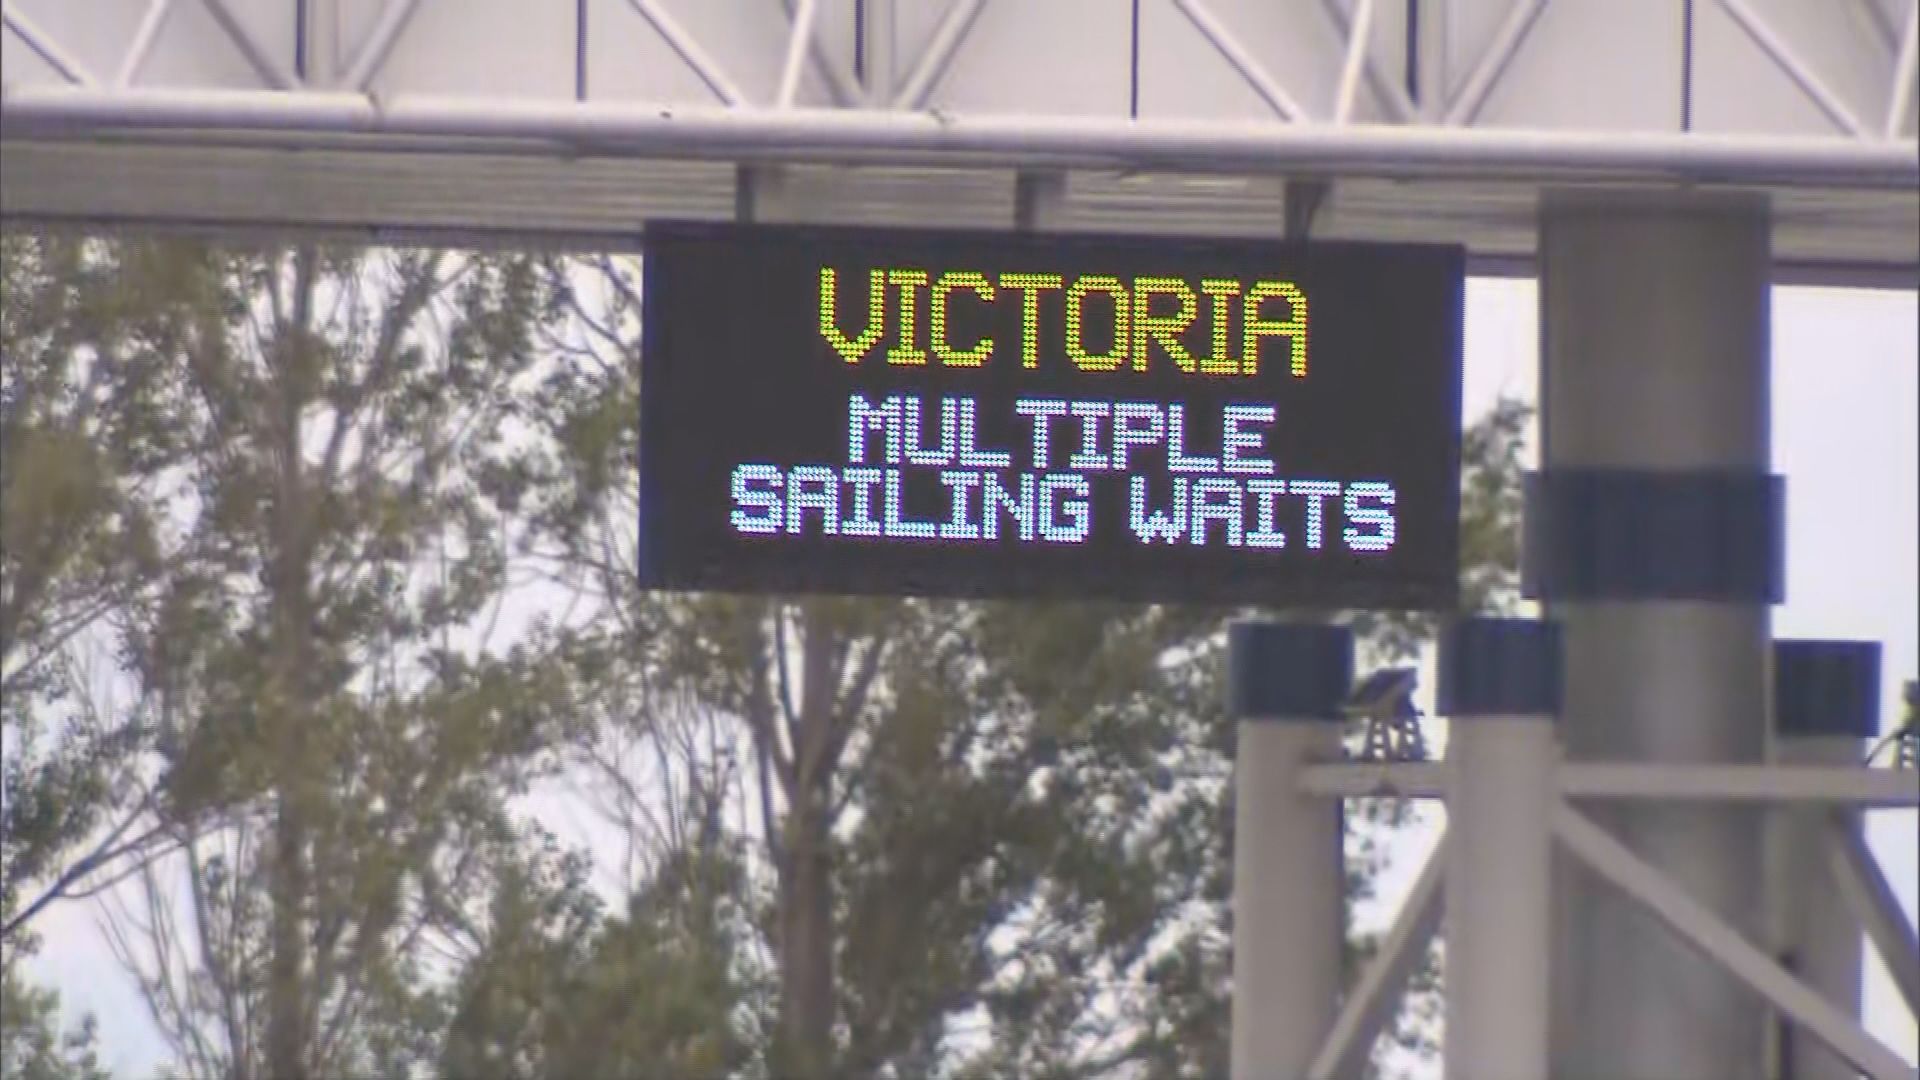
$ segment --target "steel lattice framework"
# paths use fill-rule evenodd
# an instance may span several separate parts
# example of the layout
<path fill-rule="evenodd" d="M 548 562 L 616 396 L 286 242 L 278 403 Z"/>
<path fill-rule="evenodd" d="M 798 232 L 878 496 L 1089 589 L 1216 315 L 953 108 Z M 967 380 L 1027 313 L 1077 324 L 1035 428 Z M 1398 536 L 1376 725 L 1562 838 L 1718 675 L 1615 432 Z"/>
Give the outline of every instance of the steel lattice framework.
<path fill-rule="evenodd" d="M 0 211 L 19 220 L 337 228 L 383 236 L 438 229 L 588 243 L 623 241 L 648 217 L 732 217 L 772 190 L 831 220 L 1196 232 L 1465 240 L 1484 268 L 1530 265 L 1538 191 L 1546 182 L 1654 182 L 1767 189 L 1774 197 L 1776 262 L 1781 279 L 1910 283 L 1920 242 L 1914 109 L 1915 5 L 1909 0 L 840 0 L 5 0 Z"/>

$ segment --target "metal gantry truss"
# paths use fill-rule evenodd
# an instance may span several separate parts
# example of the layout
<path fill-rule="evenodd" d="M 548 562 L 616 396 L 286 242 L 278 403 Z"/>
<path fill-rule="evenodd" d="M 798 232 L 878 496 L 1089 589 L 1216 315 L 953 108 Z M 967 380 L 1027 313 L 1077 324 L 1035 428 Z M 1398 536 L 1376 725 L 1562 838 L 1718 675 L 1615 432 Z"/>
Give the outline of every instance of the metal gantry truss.
<path fill-rule="evenodd" d="M 1822 813 L 1829 880 L 1883 961 L 1909 1010 L 1920 1016 L 1920 940 L 1847 808 L 1920 808 L 1920 773 L 1844 766 L 1583 764 L 1562 761 L 1550 738 L 1535 738 L 1544 805 L 1517 806 L 1533 790 L 1508 771 L 1488 772 L 1482 759 L 1460 743 L 1491 739 L 1514 749 L 1513 732 L 1492 732 L 1456 725 L 1446 762 L 1331 762 L 1301 766 L 1296 782 L 1303 792 L 1321 799 L 1395 797 L 1450 801 L 1467 791 L 1494 792 L 1508 825 L 1519 817 L 1545 823 L 1554 841 L 1593 873 L 1633 899 L 1687 947 L 1695 949 L 1874 1080 L 1910 1077 L 1911 1067 L 1818 992 L 1594 822 L 1586 806 L 1648 800 L 1676 803 L 1810 807 Z M 1347 994 L 1307 1076 L 1323 1080 L 1357 1074 L 1445 919 L 1450 860 L 1461 830 L 1482 827 L 1483 814 L 1450 821 L 1412 885 L 1378 952 Z M 1525 866 L 1529 851 L 1502 845 L 1497 862 L 1481 861 L 1450 872 L 1456 880 L 1469 876 L 1491 894 L 1542 868 Z M 1448 993 L 1474 993 L 1470 983 L 1449 969 Z M 1450 1055 L 1456 1038 L 1471 1040 L 1473 1035 L 1449 1031 Z"/>
<path fill-rule="evenodd" d="M 1914 0 L 1711 0 L 1625 5 L 1599 0 L 482 0 L 4 0 L 0 210 L 15 218 L 348 229 L 365 236 L 449 229 L 581 243 L 626 242 L 648 217 L 726 218 L 754 199 L 755 179 L 776 165 L 816 219 L 1187 232 L 1464 240 L 1484 267 L 1529 265 L 1537 192 L 1544 183 L 1650 182 L 1761 188 L 1774 193 L 1776 260 L 1783 278 L 1910 282 L 1920 240 L 1914 110 Z"/>

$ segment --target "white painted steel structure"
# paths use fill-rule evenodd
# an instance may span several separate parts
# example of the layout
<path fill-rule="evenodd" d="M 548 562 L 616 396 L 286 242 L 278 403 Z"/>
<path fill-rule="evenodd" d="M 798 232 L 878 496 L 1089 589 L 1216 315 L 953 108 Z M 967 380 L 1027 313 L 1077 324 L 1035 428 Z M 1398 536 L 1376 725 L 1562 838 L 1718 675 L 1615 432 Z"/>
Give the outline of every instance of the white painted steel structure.
<path fill-rule="evenodd" d="M 1479 271 L 1534 273 L 1543 231 L 1566 228 L 1547 190 L 1631 188 L 1675 201 L 1712 195 L 1756 207 L 1760 280 L 1914 285 L 1920 258 L 1920 150 L 1916 150 L 1916 0 L 0 0 L 0 214 L 12 223 L 322 231 L 366 238 L 629 246 L 649 218 L 728 218 L 1465 242 Z M 1914 807 L 1920 797 L 1915 775 L 1659 749 L 1635 761 L 1567 755 L 1539 728 L 1505 732 L 1502 720 L 1470 734 L 1447 765 L 1315 763 L 1326 736 L 1289 732 L 1254 741 L 1239 764 L 1291 828 L 1242 853 L 1238 925 L 1325 938 L 1337 869 L 1325 856 L 1329 798 L 1394 792 L 1423 798 L 1474 790 L 1374 962 L 1342 997 L 1329 962 L 1293 966 L 1248 952 L 1279 1001 L 1306 1001 L 1261 1032 L 1260 1050 L 1324 1080 L 1354 1075 L 1426 946 L 1443 925 L 1470 940 L 1513 920 L 1540 949 L 1548 846 L 1589 869 L 1615 904 L 1645 912 L 1853 1066 L 1877 1078 L 1905 1074 L 1845 1003 L 1799 981 L 1675 879 L 1675 854 L 1594 824 L 1617 804 L 1684 804 L 1724 812 L 1769 803 Z M 1460 964 L 1450 1071 L 1528 1069 L 1550 1051 L 1540 970 L 1506 970 L 1483 955 Z M 1910 1004 L 1920 992 L 1914 933 L 1851 825 L 1799 815 L 1788 861 L 1831 873 L 1842 904 L 1886 958 Z M 1667 670 L 1651 688 L 1684 744 L 1718 731 L 1740 739 L 1763 672 L 1739 657 L 1715 679 Z M 1546 291 L 1578 321 L 1617 301 L 1569 293 L 1599 257 L 1575 254 L 1546 269 Z M 1736 391 L 1750 393 L 1764 370 L 1764 342 L 1734 358 Z M 1596 421 L 1592 402 L 1547 402 L 1548 424 Z M 1699 464 L 1663 442 L 1648 447 L 1652 469 Z M 1506 829 L 1525 857 L 1500 858 L 1487 831 Z M 1710 1045 L 1668 1030 L 1676 1062 Z M 1703 649 L 1709 642 L 1677 613 L 1674 633 Z M 1642 674 L 1629 656 L 1610 675 L 1625 687 Z M 1722 313 L 1751 321 L 1753 290 Z M 1628 1018 L 1633 1003 L 1610 990 L 1601 1003 Z M 1527 1030 L 1498 1044 L 1500 1018 Z"/>
<path fill-rule="evenodd" d="M 1447 805 L 1450 838 L 1445 875 L 1447 901 L 1443 921 L 1446 944 L 1445 985 L 1446 1076 L 1451 1080 L 1499 1077 L 1543 1077 L 1549 1074 L 1552 931 L 1551 846 L 1550 815 L 1541 811 L 1553 805 L 1559 749 L 1551 716 L 1478 716 L 1458 720 L 1451 726 L 1448 755 L 1451 772 Z"/>
<path fill-rule="evenodd" d="M 1002 226 L 1014 220 L 1022 170 L 1061 178 L 1057 228 L 1271 235 L 1312 220 L 1314 235 L 1466 241 L 1483 269 L 1529 269 L 1541 182 L 1651 182 L 1770 191 L 1775 265 L 1780 279 L 1911 283 L 1919 238 L 1912 0 L 6 0 L 0 42 L 0 213 L 39 220 L 326 227 L 387 236 L 437 228 L 592 244 L 623 241 L 648 217 L 724 218 L 735 213 L 740 163 L 785 162 L 816 219 Z"/>
<path fill-rule="evenodd" d="M 1340 755 L 1340 725 L 1309 720 L 1270 719 L 1240 725 L 1236 751 L 1234 910 L 1276 910 L 1286 912 L 1285 921 L 1236 932 L 1233 974 L 1239 992 L 1260 1003 L 1260 1022 L 1232 1025 L 1230 1054 L 1235 1076 L 1300 1075 L 1334 1021 L 1337 995 L 1326 991 L 1340 984 L 1345 931 L 1342 808 L 1338 801 L 1314 797 L 1294 781 L 1300 768 Z"/>
<path fill-rule="evenodd" d="M 1299 788 L 1324 798 L 1393 796 L 1448 800 L 1449 824 L 1368 968 L 1345 996 L 1338 1019 L 1312 1050 L 1311 1080 L 1357 1076 L 1357 1063 L 1391 1017 L 1391 1005 L 1444 921 L 1448 937 L 1448 1075 L 1544 1078 L 1546 1019 L 1544 994 L 1528 995 L 1545 977 L 1534 963 L 1545 949 L 1544 883 L 1549 842 L 1579 861 L 1638 910 L 1664 925 L 1675 943 L 1737 980 L 1820 1045 L 1801 1062 L 1833 1056 L 1875 1080 L 1902 1080 L 1913 1070 L 1858 1023 L 1858 982 L 1851 983 L 1852 1008 L 1834 999 L 1848 989 L 1799 977 L 1590 818 L 1592 804 L 1617 800 L 1738 804 L 1777 803 L 1786 819 L 1827 806 L 1920 809 L 1920 772 L 1792 763 L 1761 766 L 1671 766 L 1639 779 L 1631 767 L 1563 761 L 1547 720 L 1529 718 L 1465 719 L 1454 726 L 1454 743 L 1446 763 L 1291 763 Z M 1799 884 L 1808 896 L 1844 898 L 1854 951 L 1863 928 L 1904 992 L 1920 974 L 1920 943 L 1852 820 L 1828 824 L 1830 864 Z M 1477 935 L 1491 945 L 1462 963 L 1455 951 Z M 1843 949 L 1808 954 L 1845 964 Z M 1462 847 L 1466 830 L 1479 831 L 1478 841 Z M 1818 1076 L 1804 1071 L 1768 1075 Z"/>

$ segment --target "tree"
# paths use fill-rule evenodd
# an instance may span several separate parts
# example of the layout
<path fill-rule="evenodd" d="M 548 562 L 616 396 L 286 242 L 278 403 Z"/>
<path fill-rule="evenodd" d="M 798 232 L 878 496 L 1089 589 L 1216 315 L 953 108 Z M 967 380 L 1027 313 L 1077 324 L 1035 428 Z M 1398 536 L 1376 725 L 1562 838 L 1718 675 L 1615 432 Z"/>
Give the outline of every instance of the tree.
<path fill-rule="evenodd" d="M 44 272 L 43 296 L 23 303 L 31 350 L 9 348 L 8 440 L 36 438 L 83 405 L 114 452 L 47 496 L 44 478 L 9 475 L 9 499 L 88 509 L 120 560 L 108 574 L 77 554 L 44 553 L 34 534 L 7 535 L 9 625 L 43 641 L 66 622 L 42 612 L 103 610 L 111 620 L 118 673 L 151 739 L 143 829 L 164 839 L 168 857 L 137 866 L 139 891 L 112 924 L 112 940 L 139 979 L 188 1076 L 284 1080 L 393 1071 L 431 1056 L 420 1033 L 431 1025 L 424 943 L 440 934 L 458 949 L 462 913 L 519 842 L 504 805 L 532 769 L 562 692 L 534 631 L 507 649 L 493 646 L 481 631 L 505 590 L 519 496 L 519 387 L 535 360 L 531 327 L 545 316 L 547 302 L 530 258 L 311 246 L 243 248 L 176 240 L 97 240 Z M 117 320 L 94 330 L 70 282 L 97 279 Z M 167 508 L 132 527 L 126 506 Z M 44 692 L 20 713 L 37 724 L 49 695 Z M 98 815 L 67 828 L 68 842 L 93 830 Z"/>
<path fill-rule="evenodd" d="M 745 919 L 739 908 L 741 861 L 728 851 L 704 845 L 669 858 L 631 892 L 623 915 L 604 919 L 584 882 L 584 860 L 547 854 L 502 881 L 493 899 L 486 942 L 449 993 L 450 1026 L 439 1059 L 440 1075 L 478 1080 L 527 1080 L 561 1076 L 629 1077 L 656 1080 L 717 1080 L 740 1075 L 753 1064 L 759 1020 L 754 988 L 736 967 Z"/>
<path fill-rule="evenodd" d="M 115 880 L 112 941 L 141 984 L 186 1076 L 214 1080 L 425 1074 L 509 1078 L 594 1072 L 694 1078 L 1204 1076 L 1222 1062 L 1230 934 L 1231 738 L 1219 691 L 1223 610 L 1161 606 L 662 596 L 639 590 L 634 565 L 638 291 L 634 260 L 117 240 L 9 247 L 7 272 L 45 295 L 9 315 L 5 438 L 44 469 L 6 473 L 8 506 L 72 531 L 65 549 L 7 517 L 4 606 L 9 686 L 8 738 L 46 738 L 24 767 L 7 761 L 7 870 L 26 865 L 39 890 L 28 906 Z M 1506 408 L 1468 435 L 1464 518 L 1473 602 L 1495 602 L 1510 580 L 1520 412 Z M 532 780 L 564 765 L 631 838 L 618 899 L 602 909 L 579 855 L 563 852 L 512 808 Z M 518 570 L 562 592 L 557 621 L 501 615 Z M 1402 652 L 1426 632 L 1422 619 L 1353 617 L 1380 656 Z M 105 678 L 84 672 L 88 652 L 112 658 Z"/>
<path fill-rule="evenodd" d="M 166 436 L 140 406 L 151 370 L 108 248 L 82 240 L 0 232 L 0 746 L 0 1043 L 0 1075 L 38 1080 L 104 1080 L 91 1016 L 66 1033 L 58 1029 L 58 995 L 27 982 L 23 961 L 35 951 L 34 917 L 100 873 L 151 847 L 151 835 L 129 832 L 144 802 L 133 766 L 146 737 L 136 711 L 99 701 L 87 691 L 95 656 L 110 647 L 102 631 L 114 607 L 129 601 L 158 560 L 151 493 L 122 475 L 161 466 L 171 453 Z"/>
<path fill-rule="evenodd" d="M 555 345 L 579 360 L 556 369 L 538 398 L 556 450 L 540 464 L 541 520 L 559 579 L 592 594 L 604 608 L 589 636 L 606 696 L 582 737 L 589 752 L 609 739 L 660 740 L 663 776 L 698 776 L 722 753 L 746 763 L 725 822 L 747 857 L 740 888 L 762 911 L 755 929 L 770 960 L 774 1022 L 760 1061 L 775 1077 L 1095 1077 L 1132 1062 L 1158 1077 L 1217 1075 L 1223 1058 L 1230 882 L 1231 731 L 1219 704 L 1220 630 L 1229 611 L 1156 606 L 654 596 L 637 589 L 632 556 L 638 298 L 633 265 L 602 259 L 591 303 L 576 268 L 565 273 L 572 328 Z M 1521 407 L 1504 405 L 1467 435 L 1464 527 L 1471 603 L 1497 604 L 1514 579 Z M 704 745 L 666 740 L 658 702 L 688 700 L 726 720 L 727 734 Z M 1380 655 L 1404 654 L 1427 629 L 1419 618 L 1354 617 Z M 642 847 L 659 838 L 637 828 Z"/>
<path fill-rule="evenodd" d="M 0 731 L 7 748 L 0 781 L 0 950 L 27 933 L 31 918 L 94 872 L 144 849 L 152 838 L 127 832 L 142 803 L 142 787 L 129 771 L 147 734 L 136 710 L 99 701 L 87 686 L 113 645 L 104 628 L 115 610 L 132 603 L 162 560 L 151 477 L 170 463 L 177 449 L 155 412 L 154 384 L 164 361 L 143 335 L 141 314 L 153 305 L 127 288 L 114 247 L 89 241 L 0 232 Z"/>
<path fill-rule="evenodd" d="M 96 1026 L 91 1016 L 78 1027 L 63 1033 L 57 1029 L 58 998 L 53 992 L 26 986 L 10 968 L 0 972 L 0 1075 L 13 1080 L 109 1080 L 110 1074 L 99 1064 Z"/>

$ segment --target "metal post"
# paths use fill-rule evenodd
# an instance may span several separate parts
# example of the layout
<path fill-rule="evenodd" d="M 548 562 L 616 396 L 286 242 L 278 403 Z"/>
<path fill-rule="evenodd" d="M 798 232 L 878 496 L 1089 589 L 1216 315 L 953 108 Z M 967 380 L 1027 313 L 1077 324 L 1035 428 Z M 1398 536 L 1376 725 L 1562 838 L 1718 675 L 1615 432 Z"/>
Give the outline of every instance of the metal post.
<path fill-rule="evenodd" d="M 1230 710 L 1237 721 L 1233 906 L 1235 915 L 1230 1067 L 1235 1080 L 1304 1076 L 1336 1014 L 1344 939 L 1342 821 L 1340 801 L 1302 792 L 1296 775 L 1302 766 L 1340 756 L 1340 705 L 1351 688 L 1352 636 L 1344 627 L 1240 622 L 1230 630 Z"/>
<path fill-rule="evenodd" d="M 1734 194 L 1564 191 L 1546 192 L 1541 213 L 1543 473 L 1531 479 L 1527 505 L 1526 582 L 1564 629 L 1566 683 L 1561 740 L 1570 762 L 1757 764 L 1763 762 L 1770 603 L 1780 599 L 1782 496 L 1769 474 L 1769 207 L 1763 197 Z M 1665 940 L 1632 905 L 1569 860 L 1558 858 L 1556 888 L 1553 1075 L 1621 1080 L 1733 1080 L 1760 1075 L 1765 1010 L 1722 970 Z M 1690 802 L 1596 805 L 1591 815 L 1641 859 L 1751 939 L 1761 932 L 1762 856 L 1758 808 Z"/>
<path fill-rule="evenodd" d="M 1837 818 L 1856 833 L 1862 825 L 1859 812 L 1805 804 L 1778 807 L 1768 824 L 1769 939 L 1777 960 L 1850 1018 L 1860 1018 L 1863 966 L 1862 931 L 1828 871 L 1829 822 Z M 1877 733 L 1881 649 L 1875 642 L 1781 641 L 1774 646 L 1774 761 L 1784 765 L 1859 766 L 1868 740 Z M 1821 1042 L 1778 1018 L 1772 1026 L 1772 1056 L 1779 1067 L 1768 1074 L 1803 1080 L 1854 1080 L 1856 1070 Z"/>
<path fill-rule="evenodd" d="M 1449 860 L 1446 883 L 1445 1072 L 1449 1080 L 1544 1080 L 1548 1076 L 1551 817 L 1557 799 L 1555 770 L 1558 754 L 1552 720 L 1560 705 L 1560 653 L 1557 629 L 1550 624 L 1514 619 L 1470 619 L 1451 628 L 1441 642 L 1439 704 L 1451 723 L 1447 756 L 1452 772 L 1448 798 Z"/>
<path fill-rule="evenodd" d="M 337 86 L 340 67 L 340 16 L 338 0 L 308 0 L 297 8 L 305 19 L 300 40 L 301 49 L 296 58 L 300 78 L 306 86 L 315 89 L 332 89 Z"/>

